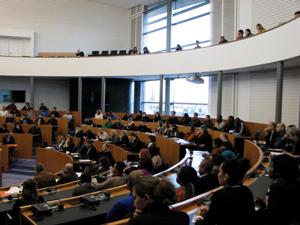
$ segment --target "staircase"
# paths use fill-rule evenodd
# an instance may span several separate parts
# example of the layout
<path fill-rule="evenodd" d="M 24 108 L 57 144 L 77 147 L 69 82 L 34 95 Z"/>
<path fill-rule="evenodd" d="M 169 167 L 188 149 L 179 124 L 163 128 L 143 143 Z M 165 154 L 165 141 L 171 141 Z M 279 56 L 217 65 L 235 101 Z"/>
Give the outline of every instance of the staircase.
<path fill-rule="evenodd" d="M 7 172 L 7 173 L 20 175 L 33 176 L 35 175 L 35 170 L 36 160 L 34 159 L 20 159 L 16 158 L 11 164 L 10 162 L 10 167 Z"/>

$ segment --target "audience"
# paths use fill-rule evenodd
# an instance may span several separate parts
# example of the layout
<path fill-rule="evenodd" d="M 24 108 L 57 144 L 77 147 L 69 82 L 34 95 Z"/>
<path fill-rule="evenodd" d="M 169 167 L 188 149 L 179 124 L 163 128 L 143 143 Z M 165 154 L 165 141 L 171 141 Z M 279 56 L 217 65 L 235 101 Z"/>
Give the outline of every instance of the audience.
<path fill-rule="evenodd" d="M 197 179 L 197 173 L 193 167 L 189 166 L 184 166 L 182 167 L 181 167 L 177 174 L 177 183 L 180 184 L 181 187 L 176 190 L 177 201 L 179 202 L 190 198 L 194 196 L 195 194 L 195 183 Z"/>
<path fill-rule="evenodd" d="M 245 38 L 247 38 L 253 36 L 253 35 L 250 29 L 246 29 L 245 32 Z"/>
<path fill-rule="evenodd" d="M 243 178 L 247 170 L 250 168 L 249 161 L 245 160 L 237 160 L 225 160 L 222 164 L 218 176 L 219 184 L 224 187 L 220 190 L 214 193 L 212 197 L 210 206 L 202 205 L 200 209 L 203 215 L 204 219 L 202 222 L 198 222 L 195 224 L 201 224 L 205 225 L 208 224 L 229 225 L 227 224 L 238 225 L 242 224 L 245 225 L 253 225 L 254 223 L 253 219 L 255 214 L 253 196 L 251 192 L 248 187 L 244 186 L 242 183 Z"/>
<path fill-rule="evenodd" d="M 276 126 L 275 122 L 269 122 L 267 127 L 266 127 L 264 131 L 265 133 L 265 143 L 266 147 L 273 148 L 274 148 L 275 144 L 276 139 L 277 141 L 278 134 L 276 130 Z"/>
<path fill-rule="evenodd" d="M 41 163 L 37 163 L 35 170 L 36 170 L 36 176 L 33 177 L 33 178 L 36 182 L 39 189 L 41 188 L 55 186 L 56 184 L 55 175 L 51 173 L 47 173 L 43 164 Z"/>
<path fill-rule="evenodd" d="M 49 116 L 51 116 L 51 118 L 53 114 L 53 118 L 54 117 L 59 117 L 59 112 L 58 114 L 57 109 L 54 105 L 53 109 L 54 110 L 50 112 Z"/>
<path fill-rule="evenodd" d="M 177 44 L 176 47 L 175 51 L 179 51 L 183 50 L 180 44 Z"/>
<path fill-rule="evenodd" d="M 60 173 L 58 175 L 58 179 L 56 183 L 57 184 L 62 184 L 78 180 L 78 175 L 74 172 L 73 167 L 74 166 L 70 163 L 67 163 L 64 168 L 64 170 Z"/>
<path fill-rule="evenodd" d="M 135 210 L 134 217 L 129 220 L 129 225 L 148 225 L 152 224 L 165 225 L 189 225 L 189 217 L 186 213 L 182 212 L 178 212 L 170 209 L 168 206 L 174 202 L 175 198 L 175 189 L 172 184 L 165 180 L 161 180 L 161 181 L 156 178 L 147 176 L 149 177 L 141 177 L 138 181 L 134 186 L 133 194 L 135 199 L 134 202 Z"/>
<path fill-rule="evenodd" d="M 299 175 L 298 164 L 294 158 L 285 154 L 281 154 L 283 155 L 276 156 L 272 159 L 270 175 L 274 180 L 269 189 L 267 194 L 268 198 L 267 203 L 267 223 L 274 225 L 288 225 L 295 224 L 300 222 L 299 206 L 300 198 L 300 188 Z"/>
<path fill-rule="evenodd" d="M 197 39 L 195 43 L 196 45 L 195 49 L 200 48 L 201 48 L 200 43 L 199 39 L 198 41 Z"/>
<path fill-rule="evenodd" d="M 228 42 L 226 38 L 224 36 L 220 36 L 219 44 L 227 43 Z"/>
<path fill-rule="evenodd" d="M 77 196 L 93 192 L 97 191 L 96 190 L 91 184 L 91 179 L 92 181 L 91 174 L 88 172 L 83 172 L 80 178 L 80 182 L 78 187 L 74 188 L 72 196 Z"/>
<path fill-rule="evenodd" d="M 169 124 L 180 124 L 180 122 L 176 116 L 176 112 L 174 110 L 173 112 L 172 110 L 171 115 L 168 119 L 169 120 L 167 120 Z"/>
<path fill-rule="evenodd" d="M 240 40 L 244 38 L 244 31 L 243 30 L 239 30 L 237 34 L 236 40 Z"/>
<path fill-rule="evenodd" d="M 108 178 L 104 181 L 102 182 L 98 182 L 97 178 L 93 178 L 91 183 L 93 187 L 97 190 L 109 189 L 110 188 L 116 187 L 122 185 L 126 183 L 126 178 L 123 174 L 123 172 L 125 168 L 126 167 L 124 162 L 117 162 L 114 166 L 112 170 L 112 176 Z"/>
<path fill-rule="evenodd" d="M 259 23 L 257 24 L 256 25 L 257 33 L 260 34 L 258 33 L 262 33 L 266 31 L 266 29 Z"/>
<path fill-rule="evenodd" d="M 223 129 L 225 125 L 225 124 L 222 118 L 222 115 L 219 114 L 217 117 L 217 118 L 214 125 L 214 129 L 219 131 L 223 131 Z"/>
<path fill-rule="evenodd" d="M 214 189 L 215 187 L 216 189 L 219 185 L 217 176 L 214 174 L 212 174 L 212 170 L 214 165 L 212 161 L 209 159 L 203 159 L 199 166 L 199 171 L 200 177 L 196 180 L 195 187 L 195 195 L 198 195 Z"/>
<path fill-rule="evenodd" d="M 147 47 L 144 47 L 143 50 L 143 54 L 150 54 L 150 52 Z"/>

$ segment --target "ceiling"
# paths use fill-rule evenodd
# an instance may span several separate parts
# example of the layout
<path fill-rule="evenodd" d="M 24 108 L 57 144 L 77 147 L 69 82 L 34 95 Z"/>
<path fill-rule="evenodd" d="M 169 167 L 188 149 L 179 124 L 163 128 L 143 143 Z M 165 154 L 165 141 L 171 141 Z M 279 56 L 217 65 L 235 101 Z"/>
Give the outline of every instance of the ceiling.
<path fill-rule="evenodd" d="M 126 9 L 128 9 L 135 6 L 139 4 L 142 4 L 146 5 L 156 1 L 158 0 L 86 0 L 89 1 L 97 3 L 105 4 L 113 6 L 120 7 Z"/>

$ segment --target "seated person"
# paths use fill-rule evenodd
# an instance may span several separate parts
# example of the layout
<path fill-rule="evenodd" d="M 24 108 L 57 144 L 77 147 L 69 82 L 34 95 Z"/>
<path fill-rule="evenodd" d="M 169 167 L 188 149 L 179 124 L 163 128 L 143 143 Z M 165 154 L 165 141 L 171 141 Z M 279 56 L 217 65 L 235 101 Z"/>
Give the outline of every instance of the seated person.
<path fill-rule="evenodd" d="M 128 218 L 129 216 L 133 214 L 135 209 L 134 204 L 133 187 L 137 182 L 139 178 L 143 176 L 142 172 L 138 170 L 135 170 L 130 173 L 128 177 L 127 183 L 127 187 L 130 192 L 129 196 L 122 198 L 116 202 L 113 206 L 108 212 L 106 218 L 107 222 L 110 222 L 119 220 L 124 218 Z"/>
<path fill-rule="evenodd" d="M 92 142 L 93 144 L 92 140 L 88 139 L 86 140 L 86 144 L 84 148 L 83 147 L 79 153 L 81 154 L 82 158 L 83 157 L 91 160 L 98 161 L 99 158 L 99 154 L 96 149 L 93 145 Z"/>
<path fill-rule="evenodd" d="M 111 119 L 109 118 L 105 124 L 104 123 L 103 128 L 113 128 L 113 123 Z"/>
<path fill-rule="evenodd" d="M 146 155 L 142 157 L 139 160 L 139 171 L 141 171 L 144 176 L 148 176 L 152 175 L 153 169 L 153 163 L 151 157 L 151 156 Z"/>
<path fill-rule="evenodd" d="M 196 111 L 193 115 L 193 117 L 191 119 L 190 126 L 196 127 L 200 127 L 201 126 L 201 122 L 199 118 L 198 119 L 198 114 Z"/>
<path fill-rule="evenodd" d="M 149 117 L 147 116 L 146 112 L 143 112 L 142 115 L 141 121 L 148 122 L 150 121 Z"/>
<path fill-rule="evenodd" d="M 37 123 L 36 125 L 35 123 L 33 127 L 29 129 L 28 133 L 29 133 L 33 135 L 33 145 L 34 147 L 41 146 L 42 144 L 42 135 L 41 130 L 38 126 Z"/>
<path fill-rule="evenodd" d="M 58 179 L 56 183 L 58 184 L 62 184 L 67 183 L 78 180 L 78 175 L 74 172 L 73 167 L 74 166 L 70 163 L 67 163 L 64 168 L 64 170 L 60 173 L 58 175 Z"/>
<path fill-rule="evenodd" d="M 110 136 L 109 140 L 112 144 L 119 145 L 120 143 L 120 139 L 118 135 L 117 137 L 117 133 L 116 130 L 112 130 L 110 134 L 111 134 L 111 138 Z"/>
<path fill-rule="evenodd" d="M 86 125 L 90 126 L 94 126 L 93 120 L 91 118 L 87 117 L 85 118 L 84 119 L 83 124 Z"/>
<path fill-rule="evenodd" d="M 96 139 L 96 135 L 89 129 L 88 129 L 85 134 L 85 137 L 88 139 Z"/>
<path fill-rule="evenodd" d="M 102 109 L 97 109 L 94 117 L 96 118 L 94 119 L 103 119 L 103 114 L 101 110 Z"/>
<path fill-rule="evenodd" d="M 109 136 L 107 132 L 101 129 L 99 129 L 99 130 L 96 137 L 98 140 L 105 141 L 109 140 L 110 137 Z"/>
<path fill-rule="evenodd" d="M 233 145 L 232 144 L 229 140 L 228 135 L 224 133 L 222 133 L 221 135 L 220 133 L 220 138 L 222 142 L 222 145 L 228 150 L 234 151 Z"/>
<path fill-rule="evenodd" d="M 143 146 L 143 144 L 139 138 L 135 133 L 131 133 L 129 137 L 129 146 L 128 150 L 133 153 L 139 153 L 140 150 Z"/>
<path fill-rule="evenodd" d="M 184 134 L 184 139 L 188 141 L 194 140 L 193 139 L 195 135 L 195 127 L 191 126 L 189 130 L 189 131 Z"/>
<path fill-rule="evenodd" d="M 100 158 L 102 156 L 103 156 L 107 157 L 110 163 L 110 165 L 115 165 L 115 161 L 113 157 L 109 148 L 108 144 L 104 143 L 102 146 L 101 151 L 99 153 Z"/>
<path fill-rule="evenodd" d="M 116 129 L 123 129 L 124 125 L 122 121 L 118 116 L 116 120 L 117 121 L 113 124 L 113 128 Z"/>
<path fill-rule="evenodd" d="M 214 127 L 213 123 L 210 117 L 210 115 L 206 115 L 204 121 L 203 120 L 203 125 L 207 126 L 206 127 L 206 128 L 211 129 Z"/>
<path fill-rule="evenodd" d="M 237 225 L 241 224 L 246 225 L 251 225 L 255 224 L 253 220 L 255 211 L 254 207 L 254 203 L 253 196 L 249 188 L 243 185 L 242 181 L 246 172 L 250 167 L 249 161 L 244 159 L 240 160 L 232 159 L 234 160 L 225 160 L 222 164 L 218 176 L 218 180 L 220 185 L 225 187 L 221 189 L 214 193 L 212 197 L 210 206 L 204 205 L 200 206 L 200 210 L 203 214 L 204 220 L 201 222 L 196 224 L 201 224 L 205 225 L 211 224 L 226 225 L 228 224 Z"/>
<path fill-rule="evenodd" d="M 22 128 L 20 124 L 19 123 L 15 123 L 15 125 L 13 129 L 12 128 L 12 133 L 20 133 L 18 134 L 24 133 Z"/>
<path fill-rule="evenodd" d="M 15 118 L 14 114 L 10 113 L 9 113 L 5 119 L 5 123 L 14 123 L 15 122 Z"/>
<path fill-rule="evenodd" d="M 54 117 L 59 117 L 59 113 L 57 112 L 57 108 L 54 106 L 52 111 L 50 112 L 49 116 L 51 116 L 51 118 L 53 114 L 53 118 Z"/>
<path fill-rule="evenodd" d="M 180 184 L 181 187 L 176 190 L 177 203 L 178 202 L 183 201 L 190 198 L 195 196 L 195 185 L 194 185 L 197 179 L 197 173 L 193 167 L 189 166 L 182 166 L 177 174 L 177 178 L 176 180 L 178 184 Z"/>
<path fill-rule="evenodd" d="M 109 189 L 110 188 L 116 187 L 122 185 L 126 183 L 126 178 L 123 174 L 123 171 L 125 168 L 126 167 L 124 162 L 116 162 L 112 170 L 112 176 L 108 178 L 103 182 L 99 183 L 97 180 L 97 178 L 93 178 L 91 183 L 93 187 L 97 190 Z"/>
<path fill-rule="evenodd" d="M 159 112 L 156 112 L 154 116 L 154 121 L 152 122 L 157 122 L 162 120 Z"/>
<path fill-rule="evenodd" d="M 26 102 L 24 107 L 21 109 L 25 111 L 29 111 L 33 110 L 33 109 L 30 104 L 29 102 Z"/>
<path fill-rule="evenodd" d="M 16 144 L 16 142 L 14 138 L 10 133 L 6 133 L 3 137 L 2 142 L 4 145 L 11 145 Z M 9 152 L 9 158 L 12 162 L 14 155 L 15 150 L 16 152 L 16 147 L 12 146 L 8 148 Z"/>
<path fill-rule="evenodd" d="M 186 213 L 173 210 L 168 207 L 174 202 L 176 194 L 174 186 L 170 182 L 166 180 L 160 180 L 156 178 L 148 176 L 149 177 L 141 177 L 135 185 L 134 188 L 134 192 L 135 199 L 134 204 L 136 207 L 135 212 L 133 218 L 129 220 L 129 225 L 150 225 L 154 224 L 165 225 L 189 225 L 189 217 Z"/>
<path fill-rule="evenodd" d="M 82 138 L 87 135 L 85 133 L 79 126 L 77 129 L 76 127 L 75 136 L 79 138 Z"/>
<path fill-rule="evenodd" d="M 24 181 L 22 185 L 22 198 L 18 198 L 13 205 L 12 214 L 12 224 L 21 224 L 20 217 L 20 207 L 27 205 L 35 204 L 38 203 L 39 198 L 37 192 L 37 184 L 35 180 L 31 179 Z"/>
<path fill-rule="evenodd" d="M 224 132 L 230 132 L 232 133 L 235 127 L 234 122 L 234 117 L 232 116 L 228 116 L 227 121 L 224 126 L 223 128 Z"/>
<path fill-rule="evenodd" d="M 113 114 L 111 110 L 110 112 L 107 112 L 106 115 L 107 119 L 114 120 L 117 118 L 116 115 Z"/>
<path fill-rule="evenodd" d="M 32 118 L 31 120 L 28 116 L 28 114 L 24 114 L 21 119 L 20 122 L 22 124 L 33 124 Z"/>
<path fill-rule="evenodd" d="M 273 148 L 274 148 L 276 139 L 277 139 L 278 135 L 277 131 L 276 130 L 276 123 L 274 122 L 269 122 L 267 127 L 264 129 L 265 135 L 265 139 L 266 147 Z"/>
<path fill-rule="evenodd" d="M 141 121 L 142 119 L 142 112 L 143 111 L 139 110 L 136 117 L 135 116 L 134 121 Z"/>
<path fill-rule="evenodd" d="M 91 184 L 91 179 L 92 181 L 91 174 L 87 172 L 83 172 L 80 178 L 80 182 L 78 187 L 74 188 L 72 196 L 77 196 L 93 192 L 97 191 L 96 190 Z"/>
<path fill-rule="evenodd" d="M 40 112 L 40 115 L 43 117 L 47 117 L 49 113 L 49 111 L 43 108 Z"/>
<path fill-rule="evenodd" d="M 73 139 L 73 137 L 69 135 L 68 135 L 65 142 L 64 143 L 62 147 L 62 149 L 64 152 L 68 152 L 73 153 L 75 152 L 75 145 Z"/>
<path fill-rule="evenodd" d="M 66 118 L 67 118 L 69 123 L 70 123 L 70 122 L 73 118 L 73 116 L 71 112 L 70 111 L 66 111 L 66 114 L 65 114 L 61 117 Z"/>
<path fill-rule="evenodd" d="M 181 121 L 181 124 L 185 126 L 189 126 L 191 122 L 191 118 L 189 117 L 188 113 L 184 113 L 184 115 Z"/>
<path fill-rule="evenodd" d="M 2 110 L 0 110 L 0 117 L 4 117 L 8 116 L 8 109 L 7 111 L 6 106 L 3 105 L 2 108 Z"/>
<path fill-rule="evenodd" d="M 244 31 L 240 29 L 240 31 L 239 29 L 237 35 L 236 40 L 240 40 L 244 38 Z"/>
<path fill-rule="evenodd" d="M 205 125 L 202 125 L 198 130 L 196 133 L 196 135 L 193 140 L 198 146 L 199 146 L 200 150 L 208 151 L 211 152 L 212 150 L 212 138 L 210 134 L 209 134 Z"/>
<path fill-rule="evenodd" d="M 155 130 L 155 134 L 162 135 L 163 135 L 163 129 L 164 129 L 163 125 L 163 121 L 159 120 L 158 122 L 157 120 L 157 128 Z"/>
<path fill-rule="evenodd" d="M 136 130 L 136 127 L 132 118 L 129 118 L 126 125 L 125 125 L 124 129 L 129 130 Z"/>
<path fill-rule="evenodd" d="M 48 119 L 47 124 L 51 125 L 52 129 L 52 140 L 56 139 L 55 138 L 58 127 L 58 122 L 55 118 L 55 115 L 54 114 L 50 114 L 51 118 L 50 116 L 50 119 Z"/>
<path fill-rule="evenodd" d="M 154 144 L 153 144 L 149 147 L 148 145 L 149 152 L 152 160 L 153 166 L 153 172 L 154 174 L 161 171 L 163 166 L 163 162 L 160 154 L 159 148 Z"/>
<path fill-rule="evenodd" d="M 276 126 L 276 131 L 278 135 L 274 143 L 274 147 L 278 149 L 284 149 L 286 142 L 285 136 L 286 132 L 286 127 L 284 123 L 278 123 Z"/>
<path fill-rule="evenodd" d="M 3 123 L 1 128 L 0 126 L 0 133 L 9 133 L 9 132 L 7 128 L 7 124 Z"/>
<path fill-rule="evenodd" d="M 43 102 L 41 102 L 40 105 L 39 110 L 42 111 L 48 111 L 49 109 L 45 106 Z"/>
<path fill-rule="evenodd" d="M 298 165 L 295 159 L 289 155 L 284 154 L 273 157 L 271 165 L 270 173 L 270 177 L 274 180 L 270 186 L 267 194 L 268 198 L 267 211 L 267 220 L 268 224 L 277 225 L 284 225 L 297 224 L 294 222 L 300 222 L 300 216 L 298 211 L 298 206 L 300 199 L 300 186 Z"/>
<path fill-rule="evenodd" d="M 146 126 L 144 122 L 145 121 L 142 121 L 138 128 L 139 131 L 144 132 L 152 133 L 151 129 Z"/>
<path fill-rule="evenodd" d="M 178 129 L 178 126 L 176 124 L 172 124 L 171 127 L 171 129 L 169 129 L 167 136 L 171 138 L 180 138 L 181 135 Z"/>
<path fill-rule="evenodd" d="M 234 121 L 234 127 L 233 134 L 237 136 L 246 136 L 247 134 L 247 133 L 244 121 L 243 121 L 237 117 Z"/>
<path fill-rule="evenodd" d="M 227 43 L 229 41 L 224 37 L 226 36 L 220 36 L 219 44 Z"/>
<path fill-rule="evenodd" d="M 45 121 L 43 117 L 42 118 L 42 114 L 41 113 L 38 117 L 38 119 L 37 117 L 35 121 L 34 122 L 35 124 L 40 125 L 45 124 Z"/>
<path fill-rule="evenodd" d="M 41 163 L 37 163 L 35 170 L 36 170 L 36 176 L 33 177 L 33 178 L 37 183 L 37 185 L 39 189 L 42 188 L 54 186 L 56 185 L 55 175 L 51 173 L 47 173 L 43 164 Z"/>
<path fill-rule="evenodd" d="M 128 133 L 126 130 L 123 130 L 121 136 L 120 141 L 120 145 L 126 148 L 130 147 L 129 146 L 129 142 Z"/>
<path fill-rule="evenodd" d="M 214 189 L 218 187 L 219 185 L 217 176 L 214 174 L 212 174 L 212 170 L 214 165 L 212 161 L 209 159 L 203 159 L 200 164 L 199 167 L 199 171 L 200 177 L 196 180 L 195 187 L 195 195 L 198 195 Z"/>
<path fill-rule="evenodd" d="M 222 115 L 218 114 L 220 115 L 218 115 L 213 128 L 216 130 L 221 131 L 223 131 L 223 129 L 225 125 L 225 124 L 222 118 Z"/>
<path fill-rule="evenodd" d="M 173 112 L 172 110 L 171 115 L 168 119 L 169 120 L 167 120 L 169 124 L 180 124 L 180 122 L 176 116 L 176 112 L 174 110 Z"/>

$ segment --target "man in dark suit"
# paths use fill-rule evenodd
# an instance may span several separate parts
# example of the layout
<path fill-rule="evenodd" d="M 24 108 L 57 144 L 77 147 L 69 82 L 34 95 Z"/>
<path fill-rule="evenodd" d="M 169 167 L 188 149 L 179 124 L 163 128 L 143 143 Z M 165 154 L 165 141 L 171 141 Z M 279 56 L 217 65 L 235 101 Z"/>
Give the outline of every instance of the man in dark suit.
<path fill-rule="evenodd" d="M 38 188 L 41 188 L 55 186 L 56 184 L 55 175 L 51 173 L 47 173 L 45 170 L 44 165 L 42 163 L 38 163 L 36 167 L 36 175 L 33 179 L 37 182 L 38 186 Z"/>
<path fill-rule="evenodd" d="M 33 136 L 33 143 L 34 147 L 39 146 L 41 146 L 42 142 L 42 138 L 41 129 L 37 126 L 39 125 L 35 124 L 34 125 L 33 127 L 29 129 L 28 133 L 31 133 Z"/>
<path fill-rule="evenodd" d="M 91 174 L 87 172 L 85 172 L 81 175 L 80 179 L 80 183 L 79 186 L 74 189 L 72 195 L 75 196 L 81 195 L 89 193 L 96 191 L 96 190 L 91 184 Z"/>
<path fill-rule="evenodd" d="M 62 184 L 78 180 L 78 176 L 77 175 L 74 171 L 73 169 L 73 165 L 71 163 L 67 163 L 65 166 L 63 171 L 59 174 L 58 173 L 59 178 L 58 179 L 57 184 Z"/>
<path fill-rule="evenodd" d="M 195 195 L 198 195 L 204 193 L 213 189 L 219 186 L 219 184 L 217 176 L 211 173 L 213 167 L 213 163 L 212 161 L 208 159 L 205 159 L 200 163 L 199 168 L 200 177 L 196 180 L 195 187 Z"/>
<path fill-rule="evenodd" d="M 99 157 L 99 154 L 95 148 L 92 143 L 93 143 L 91 139 L 87 139 L 86 142 L 85 146 L 82 148 L 81 149 L 79 153 L 80 153 L 82 157 L 92 160 L 98 161 Z"/>
<path fill-rule="evenodd" d="M 176 112 L 174 111 L 171 112 L 171 117 L 169 117 L 167 121 L 170 123 L 168 124 L 180 124 L 180 122 L 176 116 Z"/>

